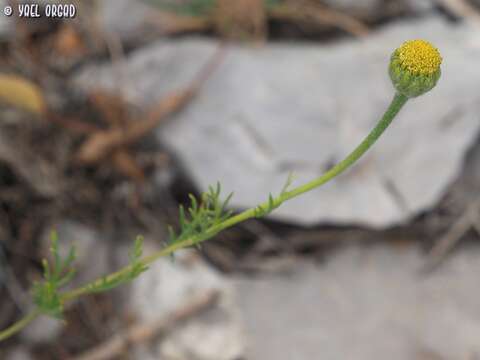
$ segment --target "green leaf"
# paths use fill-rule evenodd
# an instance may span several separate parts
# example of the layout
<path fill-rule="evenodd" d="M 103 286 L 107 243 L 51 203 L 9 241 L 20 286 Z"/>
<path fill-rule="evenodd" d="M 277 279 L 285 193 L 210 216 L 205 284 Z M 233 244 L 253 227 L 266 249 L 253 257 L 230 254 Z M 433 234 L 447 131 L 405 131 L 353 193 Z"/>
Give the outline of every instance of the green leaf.
<path fill-rule="evenodd" d="M 63 305 L 59 291 L 59 289 L 69 283 L 73 278 L 75 274 L 75 270 L 72 265 L 76 257 L 74 247 L 70 249 L 68 254 L 63 260 L 59 251 L 59 243 L 57 231 L 52 231 L 50 237 L 50 253 L 54 263 L 49 263 L 47 259 L 42 259 L 43 277 L 42 281 L 35 282 L 32 290 L 34 303 L 42 313 L 58 318 L 62 318 L 63 314 Z"/>
<path fill-rule="evenodd" d="M 221 186 L 218 182 L 215 187 L 209 186 L 207 192 L 202 193 L 198 199 L 189 193 L 190 204 L 186 213 L 182 204 L 179 208 L 179 233 L 175 232 L 172 227 L 168 227 L 169 237 L 168 244 L 173 244 L 188 239 L 192 239 L 194 246 L 198 247 L 200 241 L 210 230 L 224 221 L 231 216 L 231 212 L 225 210 L 233 194 L 228 195 L 225 201 L 220 201 L 221 191 Z"/>

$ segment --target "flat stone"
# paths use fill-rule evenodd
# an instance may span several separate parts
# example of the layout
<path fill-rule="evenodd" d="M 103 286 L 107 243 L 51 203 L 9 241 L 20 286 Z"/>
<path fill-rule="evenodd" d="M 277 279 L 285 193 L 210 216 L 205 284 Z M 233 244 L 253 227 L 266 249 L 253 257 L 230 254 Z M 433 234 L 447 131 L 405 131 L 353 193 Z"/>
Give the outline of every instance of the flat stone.
<path fill-rule="evenodd" d="M 430 275 L 421 275 L 419 271 L 425 257 L 413 246 L 394 248 L 385 243 L 367 247 L 363 244 L 344 248 L 333 254 L 325 265 L 319 266 L 299 264 L 289 276 L 264 276 L 256 278 L 239 278 L 236 283 L 237 297 L 246 323 L 249 346 L 246 358 L 250 360 L 274 359 L 279 360 L 336 359 L 381 360 L 474 359 L 480 355 L 480 317 L 478 277 L 480 249 L 476 247 L 461 250 Z"/>
<path fill-rule="evenodd" d="M 362 140 L 382 115 L 394 94 L 386 71 L 391 52 L 405 40 L 420 37 L 432 41 L 441 51 L 444 58 L 443 74 L 437 87 L 427 95 L 409 102 L 384 136 L 354 168 L 320 189 L 286 203 L 271 214 L 272 218 L 307 225 L 319 223 L 358 224 L 381 228 L 406 222 L 419 213 L 433 207 L 444 194 L 448 186 L 460 173 L 465 152 L 471 147 L 480 129 L 480 110 L 478 90 L 480 71 L 477 61 L 480 51 L 478 30 L 467 24 L 454 26 L 435 16 L 417 21 L 395 23 L 363 40 L 346 40 L 334 45 L 318 45 L 291 43 L 269 44 L 262 48 L 252 48 L 230 45 L 226 58 L 195 100 L 183 111 L 156 132 L 158 139 L 175 153 L 201 190 L 220 181 L 226 194 L 234 190 L 232 206 L 241 209 L 254 206 L 266 200 L 269 192 L 279 193 L 290 171 L 295 174 L 297 185 L 319 176 L 333 163 L 342 159 Z M 129 86 L 126 92 L 131 101 L 141 106 L 150 106 L 171 91 L 185 86 L 214 52 L 217 44 L 205 39 L 192 39 L 157 42 L 132 54 L 127 61 L 125 71 Z M 86 89 L 93 87 L 116 88 L 116 73 L 109 64 L 85 69 L 76 79 L 78 85 Z"/>
<path fill-rule="evenodd" d="M 246 343 L 238 307 L 235 302 L 235 295 L 232 283 L 216 271 L 205 264 L 194 251 L 181 251 L 176 254 L 176 258 L 174 262 L 170 259 L 161 259 L 156 262 L 132 284 L 130 296 L 129 310 L 135 314 L 139 322 L 147 323 L 166 316 L 174 311 L 186 306 L 198 296 L 207 292 L 214 291 L 219 291 L 219 301 L 211 308 L 189 319 L 173 329 L 169 329 L 166 336 L 150 344 L 136 347 L 134 358 L 144 360 L 164 359 L 194 360 L 235 360 L 243 357 Z"/>

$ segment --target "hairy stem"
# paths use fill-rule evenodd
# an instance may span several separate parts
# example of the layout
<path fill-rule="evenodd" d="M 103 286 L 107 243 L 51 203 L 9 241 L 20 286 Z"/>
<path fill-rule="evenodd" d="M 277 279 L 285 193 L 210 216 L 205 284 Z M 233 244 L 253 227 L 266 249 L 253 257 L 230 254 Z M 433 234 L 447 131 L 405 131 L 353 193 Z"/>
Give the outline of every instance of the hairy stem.
<path fill-rule="evenodd" d="M 389 107 L 382 118 L 374 128 L 360 144 L 343 160 L 337 164 L 320 177 L 314 180 L 296 188 L 284 194 L 283 202 L 309 191 L 322 185 L 329 181 L 344 171 L 358 160 L 376 141 L 383 133 L 409 98 L 401 94 L 397 93 L 394 97 Z"/>
<path fill-rule="evenodd" d="M 397 93 L 394 97 L 386 112 L 374 128 L 360 144 L 344 159 L 321 176 L 309 182 L 299 186 L 289 191 L 282 192 L 279 196 L 256 207 L 244 211 L 227 219 L 219 224 L 213 226 L 203 233 L 175 243 L 168 246 L 161 250 L 143 258 L 141 261 L 143 265 L 147 266 L 162 257 L 170 255 L 177 250 L 197 244 L 206 240 L 214 236 L 223 230 L 256 216 L 258 208 L 276 208 L 286 201 L 323 185 L 344 171 L 356 162 L 377 140 L 391 123 L 408 99 L 403 95 Z M 0 341 L 9 337 L 19 331 L 41 313 L 34 311 L 10 327 L 0 333 Z M 86 285 L 64 293 L 61 298 L 64 303 L 78 297 L 89 293 L 92 285 L 100 284 L 105 279 L 101 278 Z M 107 276 L 108 281 L 118 279 L 132 270 L 131 266 L 129 265 Z"/>

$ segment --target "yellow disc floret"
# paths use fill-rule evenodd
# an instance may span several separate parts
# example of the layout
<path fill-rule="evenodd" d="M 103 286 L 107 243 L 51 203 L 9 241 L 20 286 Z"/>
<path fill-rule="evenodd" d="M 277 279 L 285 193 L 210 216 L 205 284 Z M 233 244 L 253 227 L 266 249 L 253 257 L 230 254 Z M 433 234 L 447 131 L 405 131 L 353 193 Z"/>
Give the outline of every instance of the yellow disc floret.
<path fill-rule="evenodd" d="M 441 74 L 440 66 L 442 62 L 442 58 L 438 50 L 428 42 L 424 40 L 412 40 L 405 42 L 393 52 L 389 68 L 389 74 L 396 91 L 410 98 L 419 96 L 434 88 Z"/>
<path fill-rule="evenodd" d="M 437 72 L 442 62 L 442 58 L 438 50 L 425 40 L 412 40 L 404 43 L 398 50 L 398 57 L 402 66 L 414 74 L 430 75 Z"/>

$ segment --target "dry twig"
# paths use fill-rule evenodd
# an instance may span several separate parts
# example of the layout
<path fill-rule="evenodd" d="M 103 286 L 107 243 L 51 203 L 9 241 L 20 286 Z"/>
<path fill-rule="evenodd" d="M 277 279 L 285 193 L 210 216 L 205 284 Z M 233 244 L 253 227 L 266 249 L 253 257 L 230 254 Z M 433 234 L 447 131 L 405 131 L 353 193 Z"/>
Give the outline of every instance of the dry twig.
<path fill-rule="evenodd" d="M 446 8 L 453 14 L 456 16 L 469 20 L 478 25 L 480 25 L 480 14 L 478 10 L 471 4 L 464 0 L 437 0 L 438 3 Z"/>
<path fill-rule="evenodd" d="M 349 15 L 317 4 L 313 4 L 308 1 L 298 2 L 300 3 L 289 2 L 272 8 L 269 12 L 270 17 L 281 20 L 300 21 L 308 21 L 325 25 L 336 27 L 346 32 L 358 37 L 362 37 L 368 34 L 369 30 L 365 24 Z"/>
<path fill-rule="evenodd" d="M 203 84 L 208 78 L 219 63 L 224 53 L 222 45 L 215 54 L 211 60 L 203 67 L 198 75 L 187 89 L 173 93 L 163 99 L 149 111 L 145 120 L 137 121 L 132 121 L 122 127 L 116 126 L 106 130 L 98 131 L 91 135 L 80 148 L 75 157 L 76 161 L 80 164 L 86 165 L 98 163 L 113 153 L 116 149 L 130 145 L 138 140 L 156 127 L 163 120 L 168 116 L 173 114 L 185 106 L 196 94 Z"/>
<path fill-rule="evenodd" d="M 213 18 L 215 28 L 220 35 L 226 38 L 242 40 L 249 39 L 260 41 L 265 39 L 267 31 L 267 19 L 265 6 L 263 0 L 243 0 L 239 1 L 223 0 L 217 0 Z"/>
<path fill-rule="evenodd" d="M 136 325 L 119 334 L 116 335 L 104 343 L 74 358 L 73 360 L 106 360 L 116 358 L 131 346 L 136 344 L 148 342 L 160 333 L 169 331 L 181 322 L 185 321 L 199 313 L 211 307 L 218 300 L 219 294 L 217 291 L 210 291 L 194 299 L 178 309 L 171 314 L 148 324 L 142 324 Z"/>
<path fill-rule="evenodd" d="M 178 15 L 170 12 L 156 9 L 152 9 L 151 13 L 147 14 L 146 22 L 159 30 L 162 35 L 171 35 L 188 32 L 200 32 L 205 31 L 211 28 L 213 23 L 211 19 L 202 17 L 182 15 Z"/>
<path fill-rule="evenodd" d="M 179 15 L 168 11 L 153 9 L 147 19 L 148 23 L 154 26 L 163 34 L 172 34 L 188 32 L 215 30 L 226 38 L 244 40 L 264 40 L 268 31 L 268 20 L 270 19 L 293 22 L 302 22 L 315 25 L 319 24 L 338 28 L 358 37 L 366 36 L 369 31 L 368 27 L 358 19 L 339 11 L 329 8 L 311 0 L 293 1 L 287 1 L 267 8 L 262 0 L 237 0 L 233 2 L 229 0 L 220 0 L 209 16 L 195 16 Z"/>

